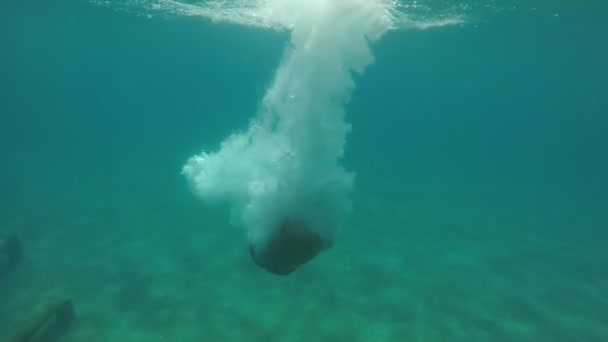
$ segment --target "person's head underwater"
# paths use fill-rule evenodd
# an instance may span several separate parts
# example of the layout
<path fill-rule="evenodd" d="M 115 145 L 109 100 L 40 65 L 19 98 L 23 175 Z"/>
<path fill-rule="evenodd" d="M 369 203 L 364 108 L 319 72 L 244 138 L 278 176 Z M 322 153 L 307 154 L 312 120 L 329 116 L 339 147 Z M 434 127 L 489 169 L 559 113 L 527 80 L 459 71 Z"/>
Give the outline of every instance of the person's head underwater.
<path fill-rule="evenodd" d="M 265 244 L 261 245 L 255 245 L 250 242 L 249 247 L 251 257 L 258 266 L 273 274 L 280 275 L 286 275 L 312 260 L 323 250 L 331 247 L 332 241 L 324 240 L 318 233 L 311 229 L 305 221 L 288 217 L 275 227 Z"/>

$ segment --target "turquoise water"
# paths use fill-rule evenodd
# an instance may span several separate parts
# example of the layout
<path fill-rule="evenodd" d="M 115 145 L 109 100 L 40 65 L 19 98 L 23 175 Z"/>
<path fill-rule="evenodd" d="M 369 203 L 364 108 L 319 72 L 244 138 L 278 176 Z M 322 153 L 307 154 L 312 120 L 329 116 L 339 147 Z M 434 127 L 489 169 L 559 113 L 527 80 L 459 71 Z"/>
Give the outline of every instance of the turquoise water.
<path fill-rule="evenodd" d="M 72 298 L 77 317 L 63 341 L 606 341 L 608 334 L 604 317 L 608 317 L 608 179 L 608 42 L 608 11 L 602 7 L 584 6 L 547 8 L 537 11 L 501 11 L 457 25 L 424 30 L 394 30 L 371 45 L 375 60 L 360 77 L 346 109 L 346 120 L 352 124 L 342 164 L 357 175 L 350 196 L 354 208 L 336 234 L 334 246 L 286 278 L 266 273 L 250 261 L 245 230 L 230 224 L 229 205 L 210 205 L 198 198 L 180 171 L 189 158 L 203 149 L 215 151 L 230 132 L 246 129 L 274 77 L 290 33 L 208 21 L 198 17 L 140 15 L 136 12 L 71 0 L 40 5 L 30 0 L 0 4 L 0 234 L 17 233 L 27 254 L 24 262 L 0 282 L 0 338 L 4 336 L 40 302 L 55 294 Z"/>

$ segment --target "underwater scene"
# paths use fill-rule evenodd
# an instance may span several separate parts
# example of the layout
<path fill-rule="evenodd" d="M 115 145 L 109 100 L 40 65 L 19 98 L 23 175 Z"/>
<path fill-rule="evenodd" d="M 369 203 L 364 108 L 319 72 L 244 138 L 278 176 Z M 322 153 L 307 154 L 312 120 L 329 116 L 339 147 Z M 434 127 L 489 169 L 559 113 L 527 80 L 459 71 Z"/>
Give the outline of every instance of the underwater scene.
<path fill-rule="evenodd" d="M 0 342 L 50 341 L 175 342 L 205 341 L 518 342 L 608 342 L 608 8 L 606 1 L 433 0 L 25 0 L 0 3 Z"/>

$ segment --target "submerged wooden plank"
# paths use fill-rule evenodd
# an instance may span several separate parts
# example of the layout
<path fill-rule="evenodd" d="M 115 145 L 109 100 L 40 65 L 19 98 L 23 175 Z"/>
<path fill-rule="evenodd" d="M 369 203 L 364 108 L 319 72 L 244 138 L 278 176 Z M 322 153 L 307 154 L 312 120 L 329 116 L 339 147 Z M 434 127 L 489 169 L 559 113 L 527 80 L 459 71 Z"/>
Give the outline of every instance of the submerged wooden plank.
<path fill-rule="evenodd" d="M 1 341 L 12 342 L 48 342 L 55 341 L 68 330 L 67 329 L 74 318 L 74 312 L 70 299 L 59 298 L 61 299 L 52 299 L 42 304 L 38 305 L 26 319 L 21 323 L 9 337 Z"/>

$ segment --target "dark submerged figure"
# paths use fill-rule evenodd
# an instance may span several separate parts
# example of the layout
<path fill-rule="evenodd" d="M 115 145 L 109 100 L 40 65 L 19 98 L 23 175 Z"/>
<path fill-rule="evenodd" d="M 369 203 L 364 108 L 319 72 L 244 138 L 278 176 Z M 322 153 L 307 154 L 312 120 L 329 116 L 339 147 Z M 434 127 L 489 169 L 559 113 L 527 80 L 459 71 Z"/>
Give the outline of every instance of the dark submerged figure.
<path fill-rule="evenodd" d="M 332 241 L 325 240 L 316 232 L 303 220 L 288 217 L 281 222 L 272 233 L 269 239 L 264 246 L 255 246 L 249 243 L 250 254 L 254 262 L 260 267 L 273 274 L 280 275 L 286 275 L 312 260 L 323 250 L 332 246 Z"/>

